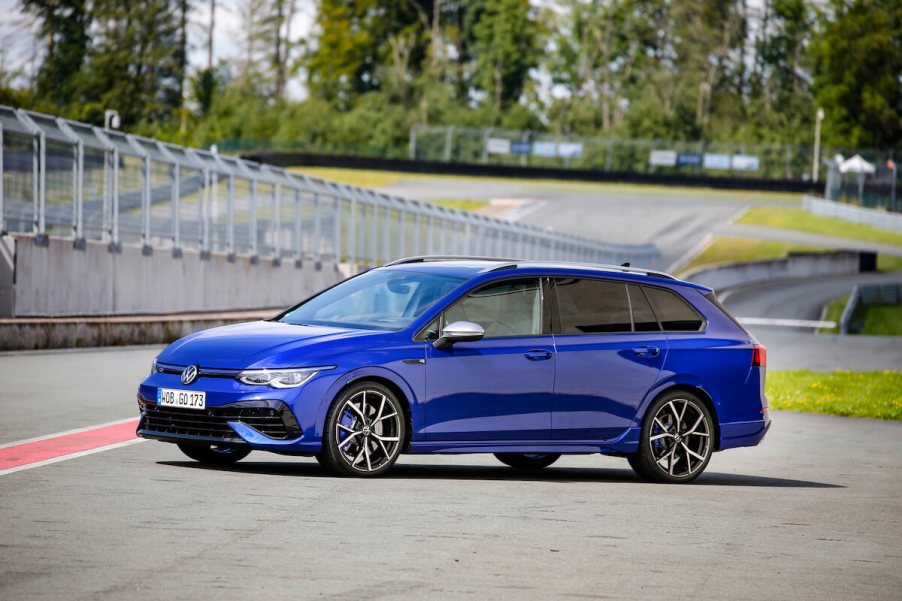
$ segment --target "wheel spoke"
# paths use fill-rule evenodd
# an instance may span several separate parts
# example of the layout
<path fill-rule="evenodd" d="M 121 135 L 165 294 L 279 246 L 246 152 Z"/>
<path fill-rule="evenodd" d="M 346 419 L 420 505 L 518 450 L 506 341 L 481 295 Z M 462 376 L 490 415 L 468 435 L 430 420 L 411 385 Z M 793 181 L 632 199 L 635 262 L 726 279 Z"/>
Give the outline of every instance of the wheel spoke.
<path fill-rule="evenodd" d="M 397 416 L 397 412 L 392 412 L 394 413 L 377 418 L 373 423 L 375 424 L 387 419 Z"/>
<path fill-rule="evenodd" d="M 667 428 L 661 421 L 658 417 L 655 417 L 654 420 L 657 424 L 664 432 L 668 432 Z"/>
<path fill-rule="evenodd" d="M 358 463 L 358 462 L 363 457 L 364 453 L 365 444 L 358 453 L 356 457 L 354 459 L 351 464 L 352 467 Z"/>
<path fill-rule="evenodd" d="M 680 416 L 677 412 L 675 407 L 672 401 L 668 401 L 668 405 L 676 421 L 675 423 L 675 427 L 679 428 Z"/>
<path fill-rule="evenodd" d="M 385 445 L 382 440 L 377 437 L 376 440 L 381 449 L 385 456 L 386 460 L 390 459 L 390 455 Z"/>
<path fill-rule="evenodd" d="M 337 423 L 337 427 L 345 431 L 351 433 L 353 433 L 358 432 L 353 429 L 349 427 L 339 423 L 338 425 Z"/>
<path fill-rule="evenodd" d="M 350 408 L 355 412 L 363 419 L 365 419 L 365 416 L 362 410 L 359 408 L 353 403 L 349 401 L 346 405 Z"/>
<path fill-rule="evenodd" d="M 364 418 L 365 420 L 365 416 L 367 412 L 366 403 L 366 396 L 367 392 L 365 389 L 362 394 L 361 407 L 362 412 L 361 414 Z"/>
<path fill-rule="evenodd" d="M 703 422 L 704 418 L 704 415 L 700 415 L 698 419 L 695 423 L 686 433 L 686 435 L 694 434 L 699 425 Z"/>
<path fill-rule="evenodd" d="M 662 438 L 667 437 L 673 438 L 673 435 L 667 432 L 663 432 L 663 433 L 655 435 L 649 438 L 650 441 L 654 441 Z"/>
<path fill-rule="evenodd" d="M 703 456 L 696 453 L 689 448 L 686 444 L 681 442 L 682 443 L 680 443 L 687 454 L 692 456 L 701 461 L 704 461 L 705 458 Z"/>
<path fill-rule="evenodd" d="M 688 406 L 688 402 L 689 401 L 685 400 L 683 402 L 683 406 L 682 410 L 678 419 L 678 427 L 682 422 L 686 412 Z"/>
<path fill-rule="evenodd" d="M 368 471 L 372 471 L 372 467 L 370 455 L 369 450 L 369 441 L 365 439 L 364 444 L 364 452 Z"/>
<path fill-rule="evenodd" d="M 353 432 L 340 442 L 339 441 L 338 448 L 340 449 L 344 446 L 355 437 L 361 433 L 358 431 L 354 432 Z"/>
<path fill-rule="evenodd" d="M 384 442 L 399 442 L 400 438 L 397 436 L 383 436 L 372 434 L 372 435 L 376 440 Z"/>
<path fill-rule="evenodd" d="M 373 423 L 376 423 L 380 421 L 384 408 L 386 401 L 386 397 L 382 394 L 382 398 L 377 415 Z"/>

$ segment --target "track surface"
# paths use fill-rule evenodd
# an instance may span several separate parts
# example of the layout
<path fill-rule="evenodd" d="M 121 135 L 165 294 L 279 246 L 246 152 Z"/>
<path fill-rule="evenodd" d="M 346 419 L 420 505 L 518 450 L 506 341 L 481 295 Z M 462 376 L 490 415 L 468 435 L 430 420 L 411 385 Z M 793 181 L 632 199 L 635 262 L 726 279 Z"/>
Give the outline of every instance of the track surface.
<path fill-rule="evenodd" d="M 405 456 L 388 478 L 366 481 L 326 477 L 314 461 L 256 453 L 230 470 L 207 469 L 185 459 L 172 444 L 145 442 L 0 477 L 0 599 L 118 599 L 327 598 L 547 599 L 552 598 L 897 599 L 902 583 L 902 427 L 901 423 L 777 413 L 772 431 L 760 447 L 718 453 L 696 486 L 651 485 L 638 482 L 623 460 L 593 456 L 568 457 L 538 475 L 518 473 L 485 456 Z M 134 392 L 157 348 L 0 356 L 1 444 L 25 437 L 135 416 Z"/>

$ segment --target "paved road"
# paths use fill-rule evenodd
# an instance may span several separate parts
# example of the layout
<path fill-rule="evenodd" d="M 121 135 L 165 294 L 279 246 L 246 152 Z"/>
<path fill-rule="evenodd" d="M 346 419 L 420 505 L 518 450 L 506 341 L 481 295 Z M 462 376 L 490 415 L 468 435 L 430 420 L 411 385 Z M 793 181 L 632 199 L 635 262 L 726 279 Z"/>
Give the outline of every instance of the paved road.
<path fill-rule="evenodd" d="M 383 189 L 390 193 L 428 200 L 455 198 L 483 199 L 504 198 L 525 198 L 537 206 L 520 221 L 556 230 L 597 239 L 614 244 L 656 244 L 662 251 L 661 269 L 665 269 L 694 246 L 710 232 L 726 226 L 741 211 L 748 206 L 774 204 L 770 200 L 736 199 L 735 192 L 706 190 L 697 192 L 682 190 L 656 192 L 648 188 L 572 186 L 530 182 L 483 181 L 476 179 L 469 181 L 421 178 L 403 180 Z"/>
<path fill-rule="evenodd" d="M 522 475 L 487 457 L 404 457 L 391 477 L 370 482 L 326 477 L 312 460 L 255 453 L 231 470 L 206 469 L 188 461 L 170 444 L 146 442 L 0 477 L 0 599 L 126 599 L 318 598 L 541 599 L 557 598 L 728 599 L 898 599 L 902 573 L 902 423 L 777 412 L 772 432 L 760 447 L 719 453 L 695 486 L 672 486 L 638 483 L 622 460 L 592 456 L 569 457 L 539 475 Z M 134 388 L 157 350 L 145 349 L 0 356 L 0 442 L 134 415 Z"/>

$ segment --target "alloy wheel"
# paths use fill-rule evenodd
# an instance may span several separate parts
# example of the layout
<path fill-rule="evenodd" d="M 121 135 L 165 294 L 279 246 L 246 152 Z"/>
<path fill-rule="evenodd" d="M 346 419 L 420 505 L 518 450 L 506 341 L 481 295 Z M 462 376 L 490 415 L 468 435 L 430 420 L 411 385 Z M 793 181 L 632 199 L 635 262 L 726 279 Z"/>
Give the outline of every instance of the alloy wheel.
<path fill-rule="evenodd" d="M 663 404 L 653 418 L 648 438 L 649 449 L 653 460 L 662 471 L 674 478 L 686 478 L 693 475 L 707 463 L 711 450 L 711 431 L 706 414 L 696 401 L 684 398 L 674 398 Z"/>
<path fill-rule="evenodd" d="M 399 452 L 402 441 L 402 415 L 392 399 L 378 390 L 372 389 L 364 389 L 346 399 L 337 412 L 335 423 L 334 439 L 340 455 L 348 467 L 358 472 L 373 472 L 392 462 Z"/>

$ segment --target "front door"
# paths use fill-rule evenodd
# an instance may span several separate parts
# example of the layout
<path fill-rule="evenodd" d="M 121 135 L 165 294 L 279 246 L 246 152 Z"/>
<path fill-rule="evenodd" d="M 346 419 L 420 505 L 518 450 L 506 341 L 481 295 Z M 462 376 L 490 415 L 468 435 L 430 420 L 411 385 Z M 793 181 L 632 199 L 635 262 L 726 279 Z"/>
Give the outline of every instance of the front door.
<path fill-rule="evenodd" d="M 440 320 L 442 325 L 464 320 L 477 323 L 485 329 L 485 337 L 478 342 L 458 343 L 444 350 L 428 346 L 426 368 L 426 439 L 434 441 L 505 441 L 550 439 L 555 359 L 542 278 L 520 278 L 495 282 L 473 291 L 446 310 Z"/>
<path fill-rule="evenodd" d="M 560 279 L 555 282 L 557 308 L 554 324 L 557 368 L 552 426 L 554 439 L 577 441 L 602 441 L 618 438 L 632 424 L 642 400 L 658 379 L 667 350 L 666 338 L 640 288 L 634 284 L 588 279 Z"/>

